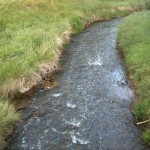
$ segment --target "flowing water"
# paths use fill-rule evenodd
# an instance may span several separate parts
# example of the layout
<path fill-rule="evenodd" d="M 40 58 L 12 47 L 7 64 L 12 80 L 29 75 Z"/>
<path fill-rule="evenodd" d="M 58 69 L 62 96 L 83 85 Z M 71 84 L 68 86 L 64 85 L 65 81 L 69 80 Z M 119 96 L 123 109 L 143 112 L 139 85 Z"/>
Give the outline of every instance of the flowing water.
<path fill-rule="evenodd" d="M 13 137 L 13 141 L 9 148 L 11 150 L 145 150 L 147 149 L 141 139 L 141 133 L 135 123 L 135 119 L 130 109 L 134 96 L 132 89 L 129 86 L 124 67 L 116 49 L 116 43 L 117 29 L 121 19 L 117 19 L 107 22 L 97 23 L 86 29 L 80 34 L 73 37 L 71 44 L 67 48 L 65 56 L 63 59 L 64 69 L 58 76 L 58 81 L 61 86 L 51 89 L 44 89 L 40 90 L 34 95 L 27 108 L 23 112 L 23 121 L 17 126 Z"/>

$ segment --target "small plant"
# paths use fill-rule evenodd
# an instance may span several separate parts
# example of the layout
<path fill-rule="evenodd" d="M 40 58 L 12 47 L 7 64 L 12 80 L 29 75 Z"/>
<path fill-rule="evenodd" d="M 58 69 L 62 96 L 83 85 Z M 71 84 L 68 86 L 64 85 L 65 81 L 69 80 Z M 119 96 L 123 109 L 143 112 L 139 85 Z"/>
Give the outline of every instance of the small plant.
<path fill-rule="evenodd" d="M 146 5 L 146 9 L 150 9 L 150 0 L 145 0 Z"/>
<path fill-rule="evenodd" d="M 0 100 L 0 149 L 1 149 L 5 142 L 4 141 L 4 137 L 5 139 L 6 135 L 10 134 L 11 130 L 12 130 L 12 126 L 13 126 L 15 122 L 19 120 L 19 115 L 20 114 L 16 113 L 14 106 L 15 105 L 10 104 L 10 102 L 6 100 L 4 101 L 5 100 Z"/>
<path fill-rule="evenodd" d="M 149 111 L 148 111 L 150 107 L 150 100 L 148 100 L 150 99 L 146 100 L 141 103 L 137 104 L 135 111 L 135 112 L 137 119 L 141 119 L 149 115 Z"/>
<path fill-rule="evenodd" d="M 147 132 L 143 132 L 143 138 L 146 142 L 150 144 L 150 131 L 145 131 Z"/>
<path fill-rule="evenodd" d="M 82 20 L 78 17 L 73 17 L 72 19 L 73 33 L 78 33 L 84 28 L 84 24 Z"/>
<path fill-rule="evenodd" d="M 6 25 L 3 20 L 0 20 L 0 32 L 2 32 L 6 29 Z"/>

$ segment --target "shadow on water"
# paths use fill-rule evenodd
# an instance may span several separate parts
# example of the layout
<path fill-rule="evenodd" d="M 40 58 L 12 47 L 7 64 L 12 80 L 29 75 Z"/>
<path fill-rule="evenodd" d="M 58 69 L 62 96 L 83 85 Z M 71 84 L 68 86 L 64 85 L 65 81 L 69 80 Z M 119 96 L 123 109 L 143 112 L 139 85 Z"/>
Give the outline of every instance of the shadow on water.
<path fill-rule="evenodd" d="M 121 20 L 122 19 L 114 19 L 114 20 L 106 22 L 97 23 L 86 29 L 80 34 L 74 37 L 71 43 L 67 48 L 66 55 L 63 59 L 64 65 L 64 70 L 59 74 L 58 78 L 59 86 L 52 89 L 39 90 L 33 97 L 27 108 L 23 110 L 23 121 L 17 127 L 13 137 L 13 141 L 9 148 L 11 150 L 147 150 L 141 138 L 141 133 L 135 124 L 135 120 L 130 110 L 130 106 L 134 98 L 133 90 L 129 86 L 124 67 L 116 49 L 116 44 L 117 28 Z"/>

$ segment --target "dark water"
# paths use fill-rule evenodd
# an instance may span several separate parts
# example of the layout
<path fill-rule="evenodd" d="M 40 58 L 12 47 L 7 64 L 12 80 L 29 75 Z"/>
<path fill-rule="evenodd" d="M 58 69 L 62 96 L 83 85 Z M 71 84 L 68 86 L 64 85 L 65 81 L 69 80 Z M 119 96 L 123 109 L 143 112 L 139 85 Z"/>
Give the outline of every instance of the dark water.
<path fill-rule="evenodd" d="M 117 27 L 120 22 L 120 18 L 109 22 L 97 23 L 93 25 L 80 34 L 74 37 L 70 45 L 68 46 L 64 62 L 64 71 L 59 76 L 58 83 L 59 81 L 60 86 L 56 88 L 47 90 L 40 90 L 34 95 L 27 109 L 23 110 L 23 122 L 17 127 L 13 137 L 13 142 L 9 149 L 12 150 L 145 150 L 147 149 L 140 138 L 141 134 L 139 130 L 135 124 L 135 120 L 130 110 L 130 106 L 134 97 L 133 91 L 129 87 L 125 71 L 120 58 L 118 55 L 116 48 L 116 41 Z"/>

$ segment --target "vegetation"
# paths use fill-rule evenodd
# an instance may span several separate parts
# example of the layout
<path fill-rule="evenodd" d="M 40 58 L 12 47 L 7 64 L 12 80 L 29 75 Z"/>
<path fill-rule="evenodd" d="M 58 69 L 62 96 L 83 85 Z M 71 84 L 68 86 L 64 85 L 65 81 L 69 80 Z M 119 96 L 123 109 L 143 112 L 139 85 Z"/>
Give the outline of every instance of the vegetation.
<path fill-rule="evenodd" d="M 119 46 L 122 51 L 123 51 L 125 58 L 126 65 L 128 69 L 130 78 L 133 82 L 134 87 L 135 86 L 137 98 L 139 99 L 136 105 L 135 106 L 135 114 L 138 120 L 140 121 L 144 121 L 150 119 L 150 67 L 149 69 L 150 63 L 150 59 L 149 61 L 150 55 L 150 11 L 145 11 L 147 12 L 143 12 L 137 13 L 126 18 L 122 23 L 120 27 L 119 34 Z M 144 125 L 146 125 L 146 130 L 144 130 L 143 136 L 145 140 L 149 143 L 150 143 L 150 122 Z"/>
<path fill-rule="evenodd" d="M 16 113 L 14 106 L 7 101 L 4 101 L 0 100 L 0 150 L 2 147 L 5 143 L 4 144 L 4 139 L 6 136 L 6 135 L 10 134 L 12 127 L 13 124 L 17 122 L 15 121 L 18 121 L 19 117 L 18 113 Z"/>
<path fill-rule="evenodd" d="M 79 32 L 86 26 L 90 24 L 91 22 L 96 21 L 104 20 L 119 16 L 123 16 L 143 8 L 145 4 L 145 1 L 137 0 L 68 0 L 0 0 L 0 94 L 4 97 L 0 99 L 2 99 L 14 96 L 17 93 L 26 91 L 39 82 L 47 74 L 49 74 L 59 68 L 59 58 L 64 44 L 69 41 L 71 33 L 75 34 Z M 0 100 L 0 119 L 4 122 L 0 127 L 0 144 L 1 144 L 5 136 L 10 130 L 12 125 L 18 118 L 18 114 L 16 114 L 12 104 L 5 101 Z"/>

